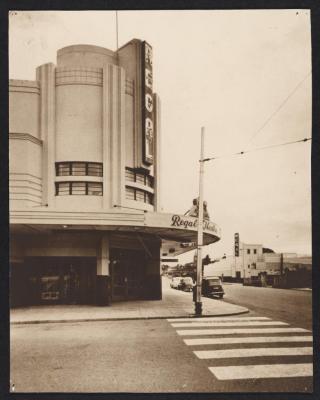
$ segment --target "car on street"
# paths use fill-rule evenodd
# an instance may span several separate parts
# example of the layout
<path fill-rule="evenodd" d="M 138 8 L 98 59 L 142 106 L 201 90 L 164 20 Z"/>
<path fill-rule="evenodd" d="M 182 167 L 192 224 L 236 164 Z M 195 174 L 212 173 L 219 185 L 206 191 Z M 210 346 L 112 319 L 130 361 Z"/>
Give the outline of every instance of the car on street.
<path fill-rule="evenodd" d="M 222 299 L 225 293 L 223 288 L 222 285 L 220 277 L 216 276 L 209 276 L 207 277 L 203 277 L 202 282 L 202 292 L 203 296 L 208 297 L 212 297 L 216 296 Z"/>
<path fill-rule="evenodd" d="M 187 276 L 189 277 L 184 277 L 181 279 L 180 288 L 180 289 L 184 291 L 189 291 L 190 293 L 193 289 L 193 285 L 194 286 L 192 277 Z"/>
<path fill-rule="evenodd" d="M 182 277 L 173 277 L 170 283 L 170 287 L 175 289 L 179 289 L 181 284 Z"/>

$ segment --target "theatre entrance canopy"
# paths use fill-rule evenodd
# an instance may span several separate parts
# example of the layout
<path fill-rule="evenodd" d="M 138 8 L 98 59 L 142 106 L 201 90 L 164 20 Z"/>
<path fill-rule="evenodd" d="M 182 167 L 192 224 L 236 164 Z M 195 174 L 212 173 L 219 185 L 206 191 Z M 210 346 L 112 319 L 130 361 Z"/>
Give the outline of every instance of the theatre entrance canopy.
<path fill-rule="evenodd" d="M 15 210 L 10 213 L 10 226 L 11 232 L 19 234 L 35 232 L 40 233 L 45 233 L 57 231 L 100 231 L 119 233 L 133 233 L 153 235 L 161 239 L 164 246 L 168 248 L 169 256 L 175 256 L 195 248 L 197 239 L 198 219 L 193 217 L 178 214 L 136 211 L 126 211 L 117 209 L 106 212 L 100 212 L 96 211 L 92 212 L 45 210 L 29 210 Z M 208 221 L 204 221 L 203 230 L 203 244 L 208 245 L 220 240 L 220 229 L 215 223 Z"/>

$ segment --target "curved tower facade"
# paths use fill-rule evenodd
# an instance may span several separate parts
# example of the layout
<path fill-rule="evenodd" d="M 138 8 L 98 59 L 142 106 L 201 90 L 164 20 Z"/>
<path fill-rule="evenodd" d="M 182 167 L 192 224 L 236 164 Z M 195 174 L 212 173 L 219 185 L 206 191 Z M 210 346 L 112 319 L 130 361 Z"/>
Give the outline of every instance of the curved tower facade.
<path fill-rule="evenodd" d="M 83 210 L 106 210 L 116 207 L 155 211 L 159 208 L 159 174 L 158 153 L 159 99 L 152 89 L 152 48 L 147 43 L 134 39 L 116 52 L 100 47 L 88 45 L 76 45 L 63 48 L 58 51 L 56 65 L 50 63 L 37 67 L 36 81 L 10 81 L 10 106 L 11 194 L 10 199 L 12 207 L 30 207 L 41 206 L 50 209 Z M 33 180 L 32 190 L 24 182 Z M 15 156 L 19 151 L 25 153 L 20 157 Z"/>

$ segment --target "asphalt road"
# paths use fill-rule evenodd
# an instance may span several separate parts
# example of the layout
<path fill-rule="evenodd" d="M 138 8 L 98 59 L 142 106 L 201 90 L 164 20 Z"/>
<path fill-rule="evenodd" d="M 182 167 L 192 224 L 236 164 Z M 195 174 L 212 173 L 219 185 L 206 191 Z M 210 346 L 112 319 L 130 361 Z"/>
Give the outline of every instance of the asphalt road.
<path fill-rule="evenodd" d="M 281 289 L 244 286 L 241 284 L 230 284 L 224 283 L 225 294 L 224 301 L 246 307 L 253 311 L 265 316 L 281 320 L 300 327 L 308 329 L 312 329 L 312 291 L 305 291 L 289 289 Z"/>
<path fill-rule="evenodd" d="M 226 301 L 233 301 L 254 309 L 250 313 L 235 317 L 223 317 L 212 321 L 203 319 L 191 323 L 187 321 L 149 320 L 17 325 L 11 327 L 11 376 L 16 392 L 132 392 L 136 393 L 169 392 L 312 392 L 312 377 L 308 376 L 312 368 L 312 334 L 307 330 L 311 320 L 310 303 L 311 294 L 303 292 L 225 285 Z"/>

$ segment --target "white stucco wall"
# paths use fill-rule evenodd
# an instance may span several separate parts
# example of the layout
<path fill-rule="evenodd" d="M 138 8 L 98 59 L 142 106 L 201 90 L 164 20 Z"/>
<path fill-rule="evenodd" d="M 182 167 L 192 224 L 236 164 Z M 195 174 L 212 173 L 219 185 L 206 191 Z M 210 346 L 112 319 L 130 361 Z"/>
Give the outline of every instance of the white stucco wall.
<path fill-rule="evenodd" d="M 33 142 L 31 136 L 12 135 L 9 142 L 9 177 L 10 207 L 16 206 L 20 207 L 41 205 L 42 199 L 42 176 L 41 172 L 42 164 L 42 147 L 41 142 Z"/>
<path fill-rule="evenodd" d="M 9 133 L 27 133 L 39 139 L 39 107 L 40 91 L 38 82 L 32 81 L 10 80 L 9 83 Z"/>
<path fill-rule="evenodd" d="M 76 84 L 78 85 L 61 85 L 56 87 L 56 161 L 89 161 L 102 162 L 102 87 L 98 86 Z"/>

